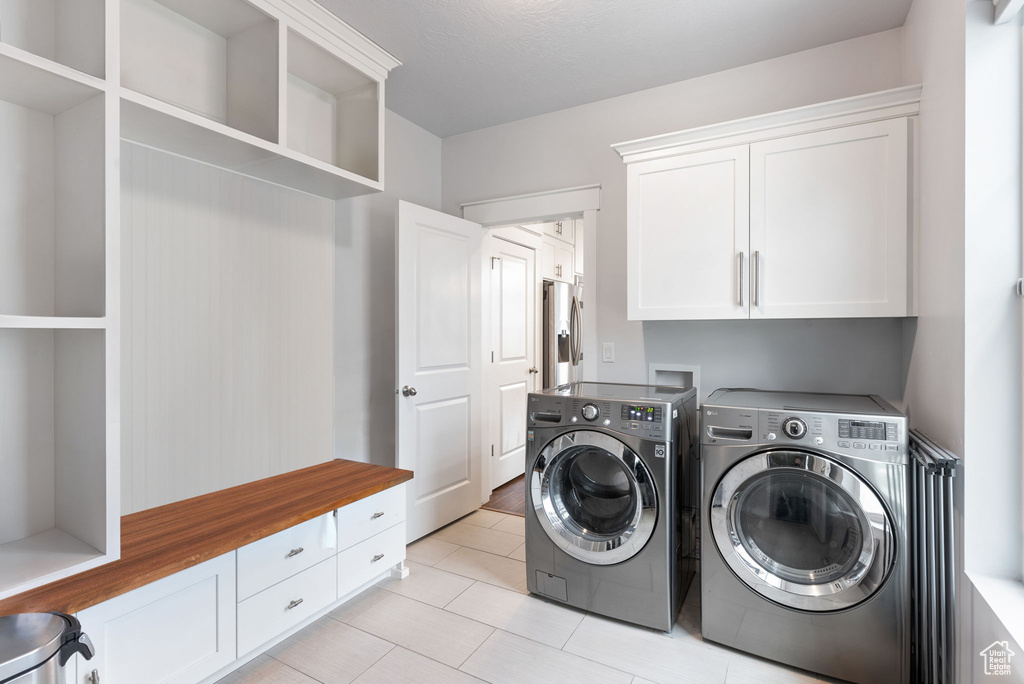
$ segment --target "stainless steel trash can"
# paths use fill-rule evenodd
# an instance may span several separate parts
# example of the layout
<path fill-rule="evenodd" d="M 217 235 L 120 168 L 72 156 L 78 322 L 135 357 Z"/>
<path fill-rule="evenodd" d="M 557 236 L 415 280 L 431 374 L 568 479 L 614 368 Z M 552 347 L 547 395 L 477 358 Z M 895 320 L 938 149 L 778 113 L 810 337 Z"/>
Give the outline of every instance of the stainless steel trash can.
<path fill-rule="evenodd" d="M 58 613 L 33 613 L 0 617 L 0 684 L 65 684 L 65 666 L 74 653 L 81 653 L 87 660 L 94 656 L 94 648 L 88 637 L 82 632 L 80 623 L 74 616 Z"/>

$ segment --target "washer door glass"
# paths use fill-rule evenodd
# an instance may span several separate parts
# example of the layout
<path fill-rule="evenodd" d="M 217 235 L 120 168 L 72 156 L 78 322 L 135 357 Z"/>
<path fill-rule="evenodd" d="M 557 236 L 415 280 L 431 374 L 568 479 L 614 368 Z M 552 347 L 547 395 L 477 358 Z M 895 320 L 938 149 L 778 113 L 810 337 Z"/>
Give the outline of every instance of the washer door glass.
<path fill-rule="evenodd" d="M 835 461 L 813 454 L 791 451 L 774 451 L 751 456 L 730 469 L 717 488 L 711 502 L 711 524 L 717 546 L 737 576 L 758 592 L 788 607 L 817 611 L 839 610 L 868 599 L 882 585 L 895 561 L 895 534 L 889 515 L 875 493 L 857 474 Z"/>
<path fill-rule="evenodd" d="M 543 450 L 531 475 L 531 492 L 535 513 L 548 536 L 570 556 L 593 564 L 606 565 L 624 561 L 639 552 L 651 537 L 657 515 L 656 493 L 649 471 L 638 456 L 620 441 L 606 434 L 593 431 L 578 431 L 558 437 Z"/>

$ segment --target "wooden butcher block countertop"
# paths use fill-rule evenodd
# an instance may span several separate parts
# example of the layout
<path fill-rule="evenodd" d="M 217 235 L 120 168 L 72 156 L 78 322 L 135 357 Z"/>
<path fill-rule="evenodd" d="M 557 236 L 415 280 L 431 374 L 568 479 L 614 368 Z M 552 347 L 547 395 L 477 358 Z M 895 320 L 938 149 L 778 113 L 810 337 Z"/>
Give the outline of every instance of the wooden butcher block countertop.
<path fill-rule="evenodd" d="M 412 479 L 411 471 L 343 460 L 329 462 L 121 517 L 121 559 L 0 601 L 0 615 L 55 611 L 74 613 L 191 567 L 371 495 Z"/>

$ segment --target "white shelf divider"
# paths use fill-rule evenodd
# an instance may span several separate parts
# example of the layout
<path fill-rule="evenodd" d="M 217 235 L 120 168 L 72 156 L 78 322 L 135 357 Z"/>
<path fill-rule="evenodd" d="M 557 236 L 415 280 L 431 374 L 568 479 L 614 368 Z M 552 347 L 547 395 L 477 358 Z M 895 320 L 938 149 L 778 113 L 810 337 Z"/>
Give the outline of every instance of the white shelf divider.
<path fill-rule="evenodd" d="M 102 330 L 107 327 L 106 317 L 60 317 L 0 315 L 0 328 L 21 329 L 47 329 L 56 330 L 89 329 Z"/>
<path fill-rule="evenodd" d="M 296 152 L 167 103 L 127 89 L 121 89 L 122 138 L 131 141 L 320 196 L 337 199 L 355 196 L 382 189 L 382 184 Z"/>
<path fill-rule="evenodd" d="M 0 599 L 13 594 L 12 588 L 28 585 L 40 585 L 59 580 L 98 566 L 106 562 L 105 554 L 61 529 L 55 527 L 34 535 L 0 545 Z"/>
<path fill-rule="evenodd" d="M 0 100 L 52 115 L 56 115 L 76 106 L 101 93 L 105 88 L 105 83 L 101 80 L 39 57 L 28 52 L 0 43 Z"/>

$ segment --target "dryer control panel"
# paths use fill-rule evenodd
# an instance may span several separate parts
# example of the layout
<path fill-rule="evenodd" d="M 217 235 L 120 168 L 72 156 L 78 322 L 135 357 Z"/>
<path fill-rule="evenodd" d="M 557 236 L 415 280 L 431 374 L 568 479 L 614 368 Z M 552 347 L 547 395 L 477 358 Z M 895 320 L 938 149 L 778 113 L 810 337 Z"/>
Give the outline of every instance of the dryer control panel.
<path fill-rule="evenodd" d="M 705 405 L 701 412 L 704 425 L 702 439 L 705 444 L 762 444 L 779 447 L 808 447 L 816 450 L 848 454 L 855 457 L 886 462 L 903 462 L 908 456 L 908 431 L 906 418 L 859 416 L 790 410 L 750 409 Z"/>

